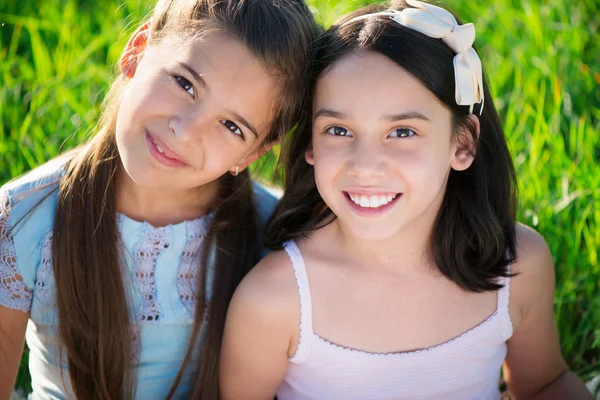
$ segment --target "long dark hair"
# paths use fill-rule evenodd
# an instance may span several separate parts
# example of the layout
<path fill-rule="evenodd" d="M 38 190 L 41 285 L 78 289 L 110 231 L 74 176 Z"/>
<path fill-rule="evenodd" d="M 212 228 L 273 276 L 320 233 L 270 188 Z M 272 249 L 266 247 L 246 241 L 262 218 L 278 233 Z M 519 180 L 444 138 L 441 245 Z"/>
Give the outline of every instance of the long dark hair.
<path fill-rule="evenodd" d="M 500 288 L 497 277 L 510 276 L 506 267 L 516 259 L 515 228 L 516 202 L 516 176 L 501 124 L 486 82 L 484 78 L 485 107 L 480 118 L 480 133 L 478 137 L 468 117 L 470 107 L 457 105 L 455 97 L 453 58 L 456 54 L 440 39 L 435 39 L 400 25 L 388 18 L 376 17 L 349 21 L 355 17 L 391 8 L 399 10 L 409 7 L 403 2 L 388 6 L 369 6 L 347 16 L 330 28 L 321 39 L 312 80 L 314 90 L 317 80 L 337 61 L 357 49 L 366 49 L 385 55 L 416 78 L 452 112 L 454 140 L 461 140 L 458 132 L 469 131 L 476 146 L 476 154 L 472 165 L 464 171 L 451 170 L 444 198 L 434 228 L 430 246 L 433 259 L 442 273 L 466 291 L 495 291 Z M 314 168 L 305 161 L 305 153 L 311 144 L 312 118 L 308 117 L 301 122 L 287 148 L 285 194 L 269 224 L 265 240 L 270 247 L 278 249 L 284 241 L 300 237 L 331 222 L 336 217 L 320 197 L 315 183 Z M 311 104 L 305 103 L 307 114 L 311 115 Z M 480 112 L 476 104 L 475 113 Z"/>
<path fill-rule="evenodd" d="M 56 279 L 60 340 L 66 351 L 70 377 L 75 395 L 83 399 L 105 399 L 132 398 L 136 392 L 130 356 L 132 335 L 121 269 L 121 256 L 118 241 L 115 176 L 120 162 L 115 139 L 115 127 L 120 95 L 125 82 L 117 78 L 105 103 L 105 111 L 96 136 L 79 150 L 65 165 L 65 173 L 59 184 L 52 247 L 54 272 Z M 311 47 L 319 30 L 305 2 L 293 0 L 278 0 L 276 4 L 268 0 L 160 0 L 150 20 L 150 43 L 160 41 L 170 35 L 199 35 L 209 29 L 218 29 L 240 40 L 278 80 L 280 92 L 277 111 L 273 119 L 267 141 L 278 140 L 297 123 L 307 89 L 305 78 L 312 58 Z M 218 358 L 227 307 L 235 287 L 259 258 L 258 228 L 252 198 L 252 188 L 248 173 L 244 171 L 235 177 L 227 174 L 220 178 L 220 190 L 214 202 L 214 216 L 207 236 L 202 245 L 195 320 L 187 353 L 169 394 L 172 398 L 193 352 L 198 351 L 197 377 L 192 394 L 193 398 L 218 399 Z M 199 336 L 204 317 L 208 269 L 213 271 L 212 295 L 209 314 L 201 342 Z M 212 250 L 211 266 L 207 265 Z"/>

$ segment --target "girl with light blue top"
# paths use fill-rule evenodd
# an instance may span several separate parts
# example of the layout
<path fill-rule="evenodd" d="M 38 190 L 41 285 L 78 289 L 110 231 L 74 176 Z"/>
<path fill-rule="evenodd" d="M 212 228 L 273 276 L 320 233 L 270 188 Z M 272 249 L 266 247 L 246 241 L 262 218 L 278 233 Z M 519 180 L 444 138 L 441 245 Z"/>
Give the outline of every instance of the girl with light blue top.
<path fill-rule="evenodd" d="M 89 142 L 0 188 L 0 399 L 11 393 L 25 338 L 30 349 L 31 399 L 211 398 L 218 398 L 218 357 L 227 307 L 236 285 L 261 256 L 262 229 L 277 200 L 251 179 L 245 168 L 296 124 L 306 91 L 304 80 L 310 66 L 311 46 L 318 29 L 308 8 L 303 2 L 280 0 L 276 5 L 266 0 L 159 0 L 150 19 L 134 32 L 119 62 L 122 78 L 115 81 L 105 103 L 106 108 L 96 134 Z"/>

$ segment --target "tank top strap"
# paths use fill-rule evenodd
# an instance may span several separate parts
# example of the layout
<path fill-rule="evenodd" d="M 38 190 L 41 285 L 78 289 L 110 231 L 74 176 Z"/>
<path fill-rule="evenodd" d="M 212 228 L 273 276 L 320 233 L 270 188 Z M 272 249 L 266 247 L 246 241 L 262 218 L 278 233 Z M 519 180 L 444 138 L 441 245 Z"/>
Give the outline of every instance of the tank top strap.
<path fill-rule="evenodd" d="M 291 241 L 285 242 L 283 246 L 291 261 L 299 292 L 300 302 L 300 333 L 298 346 L 294 355 L 289 361 L 296 364 L 303 363 L 307 358 L 310 351 L 310 340 L 313 334 L 312 323 L 312 310 L 310 288 L 304 260 L 298 247 L 292 239 Z"/>
<path fill-rule="evenodd" d="M 504 286 L 498 290 L 497 309 L 500 325 L 500 333 L 502 340 L 507 341 L 512 336 L 513 328 L 509 310 L 510 288 L 510 277 L 500 277 L 498 283 Z M 510 273 L 510 264 L 506 268 L 507 272 Z"/>

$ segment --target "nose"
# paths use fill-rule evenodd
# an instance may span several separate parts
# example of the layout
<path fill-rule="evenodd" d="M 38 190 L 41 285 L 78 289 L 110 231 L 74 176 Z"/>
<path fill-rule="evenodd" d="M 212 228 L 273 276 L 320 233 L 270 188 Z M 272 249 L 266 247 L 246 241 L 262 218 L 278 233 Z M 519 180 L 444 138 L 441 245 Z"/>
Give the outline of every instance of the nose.
<path fill-rule="evenodd" d="M 349 156 L 346 167 L 348 174 L 362 180 L 377 179 L 384 176 L 387 169 L 387 165 L 384 152 L 377 143 L 370 143 L 366 141 L 357 140 L 353 149 Z"/>
<path fill-rule="evenodd" d="M 168 125 L 170 133 L 174 136 L 176 140 L 185 143 L 193 144 L 201 140 L 202 131 L 203 133 L 208 127 L 210 116 L 207 109 L 191 108 L 169 118 Z"/>

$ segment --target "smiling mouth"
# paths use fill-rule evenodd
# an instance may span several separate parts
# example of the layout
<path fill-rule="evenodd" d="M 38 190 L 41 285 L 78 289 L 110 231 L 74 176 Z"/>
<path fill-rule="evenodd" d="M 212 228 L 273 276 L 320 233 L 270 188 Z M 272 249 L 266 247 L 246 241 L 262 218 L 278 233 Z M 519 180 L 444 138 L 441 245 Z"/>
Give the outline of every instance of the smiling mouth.
<path fill-rule="evenodd" d="M 150 139 L 156 147 L 159 153 L 163 155 L 165 155 L 165 157 L 172 158 L 167 156 L 166 156 L 164 151 L 158 142 L 151 137 L 150 138 Z"/>
<path fill-rule="evenodd" d="M 389 193 L 373 194 L 367 195 L 367 194 L 344 192 L 348 199 L 358 206 L 362 208 L 369 209 L 375 209 L 382 208 L 394 202 L 402 193 Z"/>
<path fill-rule="evenodd" d="M 172 153 L 169 149 L 165 149 L 161 142 L 153 137 L 150 133 L 146 132 L 146 139 L 151 155 L 161 164 L 167 167 L 174 167 L 178 168 L 188 166 L 185 162 L 178 158 L 176 154 Z"/>

